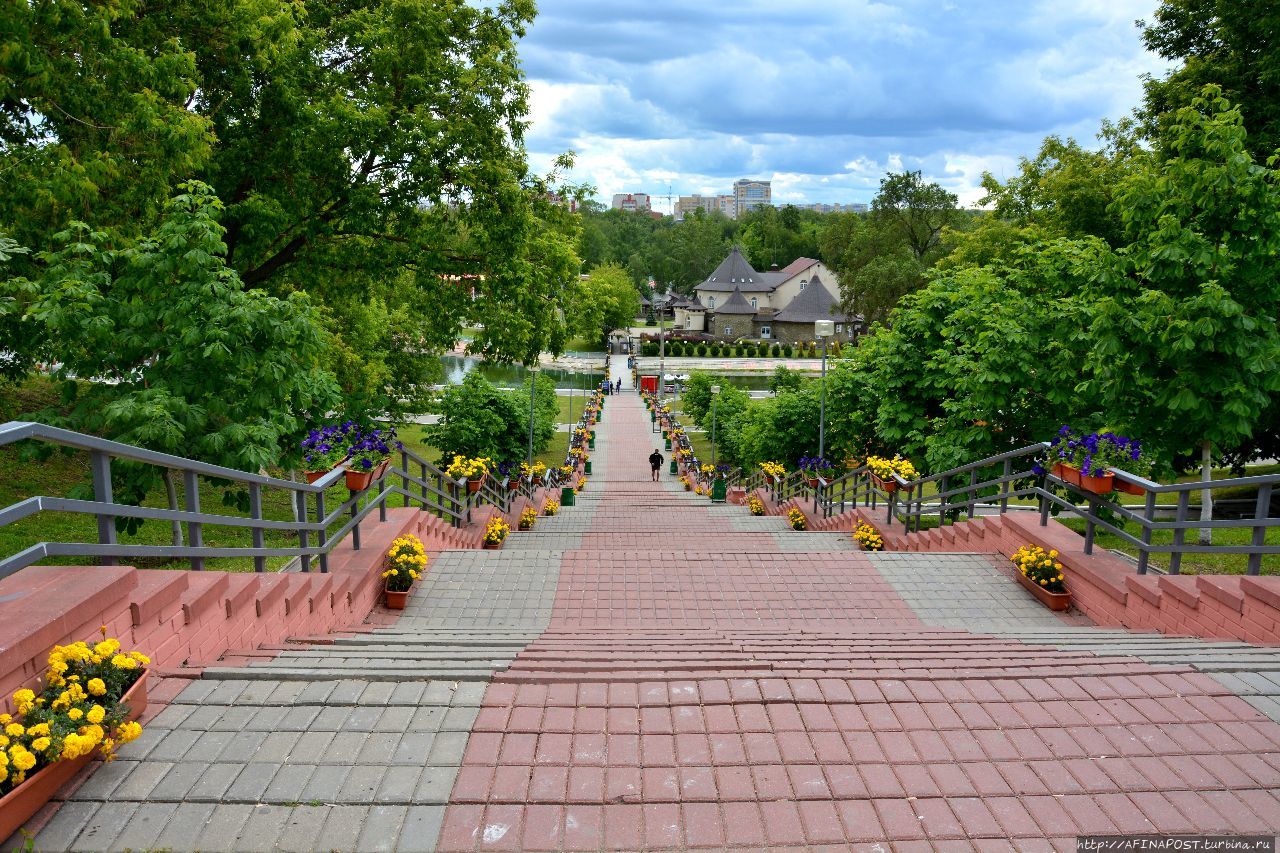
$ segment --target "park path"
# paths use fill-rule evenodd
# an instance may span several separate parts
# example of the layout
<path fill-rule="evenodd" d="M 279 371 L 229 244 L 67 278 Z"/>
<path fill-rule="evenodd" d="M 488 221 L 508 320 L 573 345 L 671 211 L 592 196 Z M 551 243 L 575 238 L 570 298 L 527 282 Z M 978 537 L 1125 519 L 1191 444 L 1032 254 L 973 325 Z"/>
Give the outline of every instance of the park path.
<path fill-rule="evenodd" d="M 143 736 L 74 793 L 36 837 L 35 849 L 308 850 L 656 850 L 705 848 L 1074 850 L 1077 834 L 1173 832 L 1275 832 L 1280 825 L 1280 724 L 1280 656 L 1273 650 L 1105 630 L 1045 612 L 1014 584 L 1006 568 L 983 554 L 861 554 L 845 534 L 792 532 L 776 517 L 757 518 L 682 491 L 672 475 L 651 483 L 646 458 L 660 442 L 637 396 L 609 397 L 589 481 L 575 507 L 512 537 L 503 550 L 441 553 L 401 619 L 365 634 L 283 649 L 207 671 L 149 724 Z"/>

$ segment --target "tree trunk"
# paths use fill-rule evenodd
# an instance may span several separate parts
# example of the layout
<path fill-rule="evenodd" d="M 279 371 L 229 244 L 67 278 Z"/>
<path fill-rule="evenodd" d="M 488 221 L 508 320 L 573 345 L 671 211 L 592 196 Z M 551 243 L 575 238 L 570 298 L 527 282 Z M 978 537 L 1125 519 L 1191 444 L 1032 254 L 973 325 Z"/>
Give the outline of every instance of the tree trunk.
<path fill-rule="evenodd" d="M 1212 478 L 1212 467 L 1211 442 L 1206 440 L 1201 443 L 1201 483 L 1209 483 Z M 1200 521 L 1205 522 L 1212 521 L 1212 495 L 1211 490 L 1206 488 L 1201 493 L 1201 508 Z M 1198 545 L 1212 545 L 1212 528 L 1205 527 L 1200 529 L 1198 539 Z"/>
<path fill-rule="evenodd" d="M 168 507 L 171 511 L 179 511 L 176 485 L 174 477 L 176 473 L 171 469 L 165 469 L 164 478 Z M 171 522 L 172 540 L 172 545 L 179 548 L 184 544 L 182 522 L 175 520 Z"/>

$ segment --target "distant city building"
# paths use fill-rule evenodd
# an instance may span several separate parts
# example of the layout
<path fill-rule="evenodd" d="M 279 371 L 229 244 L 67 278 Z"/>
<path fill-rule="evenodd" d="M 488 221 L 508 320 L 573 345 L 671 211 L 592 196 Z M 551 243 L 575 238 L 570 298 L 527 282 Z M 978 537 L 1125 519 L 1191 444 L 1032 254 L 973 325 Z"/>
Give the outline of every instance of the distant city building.
<path fill-rule="evenodd" d="M 565 198 L 554 192 L 547 192 L 546 197 L 549 202 L 556 205 L 565 206 L 572 212 L 577 212 L 579 207 L 578 200 L 572 197 Z"/>
<path fill-rule="evenodd" d="M 650 197 L 647 193 L 620 193 L 613 196 L 611 208 L 631 212 L 650 211 L 652 207 Z"/>
<path fill-rule="evenodd" d="M 847 204 L 835 203 L 831 204 L 825 203 L 815 203 L 811 204 L 791 204 L 798 209 L 809 210 L 823 214 L 832 213 L 847 212 L 864 213 L 868 212 L 868 206 L 864 203 L 853 203 Z"/>
<path fill-rule="evenodd" d="M 697 209 L 701 209 L 709 213 L 717 211 L 729 218 L 736 218 L 736 203 L 734 195 L 715 195 L 711 196 L 694 195 L 690 196 L 681 196 L 676 203 L 675 218 L 680 221 L 689 213 Z"/>
<path fill-rule="evenodd" d="M 737 213 L 739 216 L 763 206 L 769 206 L 771 202 L 771 182 L 762 180 L 740 179 L 735 181 L 733 187 Z"/>

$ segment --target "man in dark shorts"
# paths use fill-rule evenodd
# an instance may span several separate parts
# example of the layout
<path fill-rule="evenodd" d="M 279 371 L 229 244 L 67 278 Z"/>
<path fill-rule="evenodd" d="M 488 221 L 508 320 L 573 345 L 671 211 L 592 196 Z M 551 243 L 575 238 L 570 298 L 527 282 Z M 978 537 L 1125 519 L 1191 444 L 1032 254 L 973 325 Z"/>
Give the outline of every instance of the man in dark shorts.
<path fill-rule="evenodd" d="M 663 464 L 664 458 L 656 448 L 648 459 L 651 466 L 652 480 L 655 482 L 659 481 L 659 476 L 661 465 Z"/>

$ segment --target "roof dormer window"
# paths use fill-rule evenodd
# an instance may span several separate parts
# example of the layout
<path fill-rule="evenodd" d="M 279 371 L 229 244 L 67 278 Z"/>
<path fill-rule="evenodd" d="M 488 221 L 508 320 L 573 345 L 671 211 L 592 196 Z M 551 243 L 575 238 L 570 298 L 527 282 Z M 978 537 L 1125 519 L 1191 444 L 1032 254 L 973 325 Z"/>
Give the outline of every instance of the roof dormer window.
<path fill-rule="evenodd" d="M 799 288 L 801 292 L 805 289 L 807 282 L 802 280 L 800 283 Z"/>
<path fill-rule="evenodd" d="M 753 297 L 750 302 L 752 309 L 757 309 L 758 307 L 757 298 Z"/>

